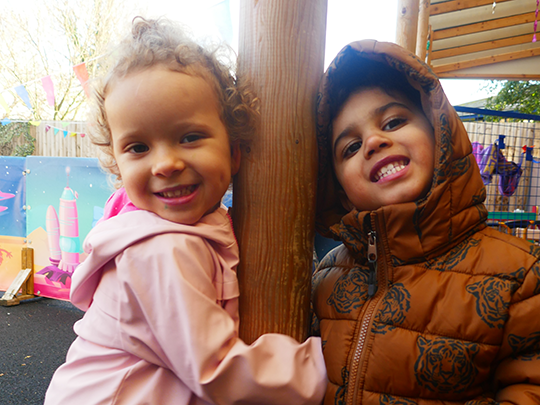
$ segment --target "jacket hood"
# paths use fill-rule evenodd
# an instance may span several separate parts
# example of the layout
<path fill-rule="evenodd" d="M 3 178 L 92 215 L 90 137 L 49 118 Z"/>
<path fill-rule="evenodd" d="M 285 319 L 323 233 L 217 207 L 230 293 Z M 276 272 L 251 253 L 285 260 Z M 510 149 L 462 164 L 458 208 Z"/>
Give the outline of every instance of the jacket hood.
<path fill-rule="evenodd" d="M 165 220 L 153 213 L 142 210 L 135 210 L 112 217 L 96 225 L 89 233 L 84 242 L 83 247 L 88 256 L 81 265 L 79 265 L 73 275 L 70 296 L 72 303 L 81 309 L 86 310 L 92 302 L 92 298 L 101 278 L 104 266 L 130 246 L 153 236 L 165 233 L 179 233 L 201 237 L 209 241 L 232 268 L 236 267 L 238 260 L 238 249 L 230 221 L 225 210 L 222 206 L 212 213 L 205 216 L 194 225 L 187 225 L 179 224 Z"/>
<path fill-rule="evenodd" d="M 488 218 L 484 207 L 485 191 L 466 130 L 445 95 L 438 79 L 428 66 L 411 53 L 396 44 L 363 40 L 348 45 L 339 52 L 326 71 L 320 84 L 317 102 L 317 128 L 319 163 L 316 228 L 322 235 L 343 241 L 352 253 L 364 258 L 366 233 L 375 227 L 383 231 L 385 238 L 391 240 L 392 257 L 400 262 L 433 255 L 441 246 L 457 243 Z M 333 109 L 341 89 L 361 80 L 363 74 L 381 64 L 397 72 L 419 93 L 421 106 L 435 133 L 435 168 L 431 188 L 425 197 L 413 202 L 385 206 L 371 212 L 346 211 L 341 204 L 338 193 L 340 187 L 334 175 L 330 142 L 332 121 L 336 113 Z"/>

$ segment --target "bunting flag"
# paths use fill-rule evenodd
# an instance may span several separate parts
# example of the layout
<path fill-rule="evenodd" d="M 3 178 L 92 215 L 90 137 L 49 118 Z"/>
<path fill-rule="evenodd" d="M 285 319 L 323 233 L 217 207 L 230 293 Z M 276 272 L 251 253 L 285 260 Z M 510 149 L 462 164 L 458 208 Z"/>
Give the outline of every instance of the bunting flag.
<path fill-rule="evenodd" d="M 70 131 L 63 129 L 51 126 L 52 125 L 46 125 L 45 128 L 46 132 L 47 132 L 52 128 L 55 136 L 61 130 L 65 138 L 69 134 L 70 137 L 75 137 L 78 135 L 82 136 L 80 137 L 84 137 L 87 135 L 84 133 L 82 133 L 74 131 Z M 68 122 L 62 122 L 60 125 L 64 128 L 72 123 Z M 33 121 L 36 122 L 38 126 L 42 122 L 38 121 Z"/>
<path fill-rule="evenodd" d="M 10 89 L 5 88 L 0 90 L 0 104 L 6 111 L 8 116 L 11 113 L 10 108 L 1 94 L 9 90 L 14 90 L 23 101 L 28 108 L 33 111 L 33 109 L 30 98 L 25 86 L 31 83 L 41 80 L 42 86 L 45 92 L 48 105 L 54 108 L 55 104 L 55 92 L 51 74 L 40 79 L 36 79 L 19 85 Z M 83 88 L 87 97 L 90 95 L 89 80 L 89 75 L 86 67 L 86 63 L 99 59 L 107 55 L 103 54 L 71 67 L 73 70 L 76 76 Z"/>
<path fill-rule="evenodd" d="M 22 84 L 15 87 L 15 91 L 24 102 L 29 109 L 31 110 L 33 109 L 30 100 L 29 95 L 24 85 L 23 86 Z"/>
<path fill-rule="evenodd" d="M 10 115 L 10 109 L 7 103 L 1 94 L 0 95 L 0 104 L 5 110 L 8 116 Z"/>
<path fill-rule="evenodd" d="M 89 77 L 86 67 L 85 62 L 82 63 L 74 66 L 73 65 L 73 69 L 74 71 L 76 76 L 80 82 L 84 90 L 87 97 L 90 97 L 88 85 Z"/>
<path fill-rule="evenodd" d="M 86 133 L 73 131 L 68 131 L 70 130 L 54 127 L 49 124 L 45 124 L 45 132 L 49 132 L 52 128 L 55 136 L 58 132 L 62 133 L 64 137 L 76 137 L 78 134 L 82 138 L 86 136 Z M 7 125 L 13 123 L 27 123 L 33 126 L 39 127 L 38 126 L 42 125 L 42 121 L 30 121 L 12 120 L 8 118 L 0 119 L 0 125 Z M 73 123 L 71 122 L 60 122 L 60 125 L 64 128 Z"/>
<path fill-rule="evenodd" d="M 51 76 L 49 75 L 42 78 L 41 78 L 43 89 L 45 90 L 47 101 L 49 105 L 49 106 L 54 107 L 55 102 L 54 87 Z"/>

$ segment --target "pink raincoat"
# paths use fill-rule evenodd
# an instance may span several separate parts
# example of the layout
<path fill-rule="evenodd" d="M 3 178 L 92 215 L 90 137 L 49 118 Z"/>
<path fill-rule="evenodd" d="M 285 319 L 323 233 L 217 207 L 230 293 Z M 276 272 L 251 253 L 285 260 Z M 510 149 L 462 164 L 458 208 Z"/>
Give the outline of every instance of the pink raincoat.
<path fill-rule="evenodd" d="M 302 344 L 285 335 L 266 334 L 249 346 L 238 338 L 238 285 L 235 270 L 238 260 L 238 249 L 228 216 L 223 206 L 193 226 L 169 222 L 150 212 L 133 209 L 124 211 L 98 224 L 88 235 L 83 246 L 90 256 L 75 270 L 71 291 L 72 303 L 87 313 L 74 327 L 78 336 L 68 352 L 66 363 L 56 371 L 46 395 L 45 405 L 60 404 L 160 404 L 319 404 L 323 398 L 327 381 L 320 338 L 311 338 Z"/>

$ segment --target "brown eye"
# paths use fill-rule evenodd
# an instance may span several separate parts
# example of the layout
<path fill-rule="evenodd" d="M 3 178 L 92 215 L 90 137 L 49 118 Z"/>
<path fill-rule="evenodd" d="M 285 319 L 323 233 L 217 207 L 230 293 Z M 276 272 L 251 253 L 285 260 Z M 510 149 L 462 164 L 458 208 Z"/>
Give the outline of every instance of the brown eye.
<path fill-rule="evenodd" d="M 203 138 L 203 136 L 199 134 L 193 133 L 189 134 L 187 134 L 187 135 L 183 137 L 180 143 L 191 143 Z"/>
<path fill-rule="evenodd" d="M 141 144 L 137 144 L 130 147 L 130 151 L 134 153 L 139 154 L 147 152 L 149 149 L 147 145 Z"/>
<path fill-rule="evenodd" d="M 383 128 L 385 130 L 390 130 L 394 129 L 399 126 L 406 122 L 406 119 L 402 118 L 393 118 L 395 119 L 391 119 Z"/>
<path fill-rule="evenodd" d="M 362 141 L 356 141 L 348 146 L 344 151 L 344 157 L 347 157 L 355 153 L 360 149 L 362 145 Z"/>

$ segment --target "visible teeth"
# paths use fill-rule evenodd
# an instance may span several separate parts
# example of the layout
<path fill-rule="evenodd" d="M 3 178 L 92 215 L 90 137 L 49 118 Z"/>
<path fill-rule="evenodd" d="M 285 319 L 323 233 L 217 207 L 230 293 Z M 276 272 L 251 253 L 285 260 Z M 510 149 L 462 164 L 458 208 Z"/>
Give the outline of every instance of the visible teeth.
<path fill-rule="evenodd" d="M 193 185 L 184 188 L 172 191 L 157 193 L 161 196 L 167 198 L 172 198 L 179 197 L 191 194 L 195 189 L 196 187 L 197 186 Z"/>
<path fill-rule="evenodd" d="M 380 169 L 379 170 L 374 177 L 374 181 L 376 182 L 390 175 L 398 172 L 402 170 L 407 166 L 407 162 L 403 161 L 399 161 L 401 162 L 393 162 L 385 166 Z"/>

